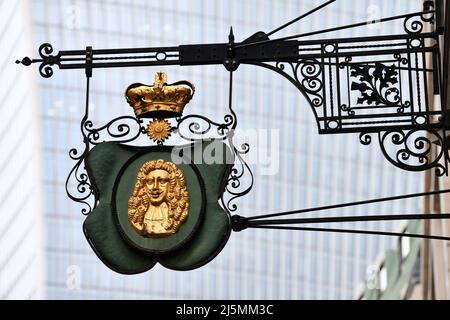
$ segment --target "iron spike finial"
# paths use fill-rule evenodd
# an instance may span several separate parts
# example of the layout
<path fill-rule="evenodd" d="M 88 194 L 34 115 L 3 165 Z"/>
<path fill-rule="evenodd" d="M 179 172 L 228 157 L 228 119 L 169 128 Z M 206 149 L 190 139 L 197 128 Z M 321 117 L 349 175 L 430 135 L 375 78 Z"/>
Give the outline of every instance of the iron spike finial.
<path fill-rule="evenodd" d="M 18 64 L 22 64 L 26 66 L 27 66 L 31 65 L 33 61 L 28 57 L 25 57 L 21 60 L 16 60 L 15 63 Z"/>
<path fill-rule="evenodd" d="M 235 37 L 234 38 L 233 28 L 234 27 L 230 26 L 230 30 L 228 38 L 230 43 L 234 43 Z"/>

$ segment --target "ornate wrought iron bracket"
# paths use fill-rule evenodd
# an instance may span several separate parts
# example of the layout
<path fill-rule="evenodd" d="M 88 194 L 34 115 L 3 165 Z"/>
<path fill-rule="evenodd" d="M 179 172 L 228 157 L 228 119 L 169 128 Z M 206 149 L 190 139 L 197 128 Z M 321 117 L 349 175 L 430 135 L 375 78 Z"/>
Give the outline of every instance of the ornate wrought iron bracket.
<path fill-rule="evenodd" d="M 435 8 L 441 1 L 425 1 L 423 11 L 280 38 L 270 40 L 269 36 L 332 2 L 328 2 L 269 33 L 258 32 L 242 42 L 236 43 L 232 29 L 227 43 L 213 44 L 183 45 L 170 47 L 107 49 L 65 50 L 54 55 L 52 46 L 47 43 L 40 45 L 38 59 L 25 58 L 16 62 L 24 65 L 39 64 L 40 74 L 47 79 L 53 75 L 53 66 L 62 69 L 85 69 L 87 78 L 91 77 L 94 69 L 104 68 L 162 66 L 169 65 L 222 65 L 232 74 L 242 64 L 256 65 L 275 72 L 291 82 L 306 99 L 315 117 L 319 134 L 358 133 L 362 145 L 370 145 L 373 135 L 377 136 L 383 154 L 393 165 L 406 170 L 417 171 L 434 169 L 437 175 L 448 175 L 449 155 L 446 134 L 450 127 L 450 115 L 444 100 L 438 105 L 433 104 L 434 96 L 443 93 L 443 82 L 449 76 L 442 73 L 439 35 L 443 33 L 443 19 L 440 8 Z M 85 147 L 83 154 L 71 149 L 70 156 L 78 162 L 72 173 L 78 182 L 78 192 L 96 192 L 90 188 L 85 175 L 77 173 L 90 146 L 98 142 L 102 133 L 106 133 L 112 139 L 122 141 L 132 141 L 146 130 L 140 121 L 128 116 L 118 118 L 99 128 L 94 128 L 88 117 L 88 102 L 81 126 Z M 178 120 L 175 128 L 183 137 L 182 126 L 187 123 L 190 134 L 205 134 L 214 126 L 220 138 L 229 141 L 235 155 L 242 165 L 242 170 L 250 170 L 240 155 L 248 151 L 248 144 L 236 149 L 232 143 L 233 130 L 236 125 L 236 115 L 231 107 L 231 88 L 230 84 L 230 113 L 225 116 L 223 123 L 215 122 L 200 115 L 189 115 Z M 394 35 L 348 38 L 302 40 L 302 38 L 362 26 L 373 23 L 384 23 L 398 21 L 403 22 L 403 32 Z M 232 189 L 238 189 L 243 172 L 234 167 L 228 185 Z M 232 200 L 250 191 L 246 189 L 241 193 L 228 190 Z M 125 120 L 134 122 L 137 130 L 132 131 L 129 124 L 120 123 Z M 237 209 L 232 204 L 223 202 L 229 212 Z M 185 135 L 186 139 L 192 141 L 196 139 Z M 201 126 L 200 122 L 206 123 L 206 130 Z"/>

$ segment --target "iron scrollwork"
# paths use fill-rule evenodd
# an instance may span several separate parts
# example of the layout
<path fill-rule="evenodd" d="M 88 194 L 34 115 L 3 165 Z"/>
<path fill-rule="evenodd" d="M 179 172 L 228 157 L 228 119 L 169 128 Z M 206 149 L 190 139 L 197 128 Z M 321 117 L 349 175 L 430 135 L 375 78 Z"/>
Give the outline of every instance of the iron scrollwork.
<path fill-rule="evenodd" d="M 108 141 L 118 142 L 125 143 L 130 142 L 135 140 L 142 134 L 146 134 L 146 128 L 142 125 L 143 121 L 132 116 L 121 116 L 112 120 L 106 124 L 100 127 L 95 128 L 90 120 L 86 121 L 83 126 L 87 134 L 86 135 L 88 140 L 90 144 L 95 145 L 105 141 L 100 139 L 103 131 L 104 132 L 113 139 Z M 134 126 L 136 130 L 132 130 L 132 126 Z"/>
<path fill-rule="evenodd" d="M 131 116 L 124 116 L 118 117 L 99 127 L 94 127 L 93 122 L 89 118 L 89 112 L 88 95 L 84 117 L 81 120 L 80 128 L 83 139 L 83 146 L 82 150 L 73 147 L 69 152 L 69 156 L 72 160 L 76 161 L 74 167 L 70 170 L 65 183 L 66 192 L 70 199 L 82 205 L 81 213 L 86 216 L 96 207 L 98 200 L 98 194 L 89 180 L 89 176 L 84 165 L 85 159 L 91 147 L 105 141 L 111 141 L 124 143 L 134 141 L 142 134 L 146 132 L 146 128 L 142 126 L 142 120 L 136 118 Z M 89 92 L 89 79 L 88 77 L 87 88 L 87 95 Z M 101 139 L 105 133 L 108 138 Z M 72 182 L 76 186 L 71 186 Z"/>
<path fill-rule="evenodd" d="M 97 203 L 98 197 L 91 183 L 90 183 L 88 175 L 84 166 L 84 161 L 89 149 L 88 144 L 89 143 L 85 143 L 84 151 L 80 152 L 77 148 L 72 148 L 69 152 L 69 157 L 76 162 L 74 166 L 70 171 L 66 179 L 65 187 L 68 197 L 73 201 L 78 203 L 82 205 L 81 213 L 84 215 L 88 215 L 93 209 Z M 74 181 L 75 185 L 74 190 L 71 188 L 70 183 Z M 94 198 L 93 204 L 89 199 L 93 196 Z"/>
<path fill-rule="evenodd" d="M 182 139 L 189 141 L 200 141 L 209 138 L 218 139 L 226 142 L 231 150 L 233 163 L 228 177 L 224 185 L 224 189 L 220 199 L 223 208 L 230 214 L 238 209 L 235 200 L 249 193 L 253 186 L 254 176 L 250 167 L 243 157 L 250 151 L 250 145 L 247 143 L 242 144 L 240 147 L 236 146 L 233 139 L 237 125 L 237 115 L 233 108 L 232 103 L 233 71 L 230 71 L 228 114 L 224 116 L 223 122 L 215 122 L 204 116 L 195 114 L 188 115 L 177 119 L 177 126 L 173 129 Z M 243 181 L 245 177 L 249 177 L 250 181 L 248 185 L 244 185 Z M 215 132 L 210 136 L 212 128 L 215 128 Z M 187 133 L 185 131 L 187 126 Z"/>
<path fill-rule="evenodd" d="M 409 34 L 419 34 L 423 32 L 425 28 L 424 23 L 435 24 L 435 14 L 432 10 L 434 7 L 434 1 L 424 1 L 423 5 L 424 7 L 424 13 L 420 14 L 418 20 L 416 16 L 412 16 L 405 19 L 403 24 L 405 32 Z"/>
<path fill-rule="evenodd" d="M 229 114 L 225 115 L 222 123 L 213 121 L 207 117 L 200 115 L 194 114 L 190 114 L 177 119 L 177 124 L 173 131 L 179 135 L 184 140 L 193 142 L 203 140 L 206 136 L 210 135 L 216 139 L 220 139 L 223 140 L 227 139 L 227 135 L 231 130 L 235 128 L 235 115 Z M 215 132 L 211 133 L 213 126 L 216 130 Z"/>
<path fill-rule="evenodd" d="M 441 176 L 448 175 L 448 166 L 449 156 L 446 151 L 446 142 L 440 133 L 433 129 L 425 130 L 420 129 L 416 130 L 405 130 L 394 129 L 390 130 L 377 132 L 380 148 L 385 158 L 391 163 L 397 167 L 410 171 L 422 171 L 430 169 L 435 169 L 436 176 Z M 360 141 L 363 145 L 370 145 L 372 141 L 371 133 L 363 132 L 359 135 Z"/>
<path fill-rule="evenodd" d="M 124 143 L 134 141 L 142 134 L 146 132 L 145 128 L 140 120 L 130 116 L 123 116 L 112 120 L 106 124 L 100 127 L 94 127 L 92 121 L 88 120 L 82 121 L 81 125 L 84 145 L 82 151 L 76 148 L 72 148 L 69 152 L 69 157 L 76 162 L 74 166 L 69 173 L 66 182 L 66 191 L 70 199 L 83 205 L 82 214 L 87 215 L 96 207 L 98 199 L 97 192 L 89 181 L 88 174 L 84 166 L 84 161 L 91 147 L 105 141 L 111 141 Z M 107 134 L 110 139 L 100 139 L 103 133 Z M 70 188 L 70 182 L 75 182 L 75 188 Z M 137 130 L 132 130 L 133 124 Z M 132 121 L 130 124 L 125 121 Z"/>
<path fill-rule="evenodd" d="M 278 69 L 278 73 L 289 79 L 295 85 L 302 90 L 302 92 L 306 95 L 312 106 L 316 108 L 322 106 L 324 102 L 324 98 L 322 92 L 324 85 L 321 77 L 323 71 L 318 60 L 316 59 L 306 59 L 298 61 L 297 63 L 276 63 L 275 67 Z M 286 69 L 287 64 L 292 72 L 288 73 Z"/>
<path fill-rule="evenodd" d="M 51 77 L 53 74 L 53 70 L 51 66 L 55 64 L 59 65 L 60 67 L 60 56 L 59 54 L 55 56 L 52 55 L 53 51 L 53 47 L 49 43 L 45 43 L 40 46 L 39 50 L 39 54 L 42 59 L 42 62 L 39 67 L 39 71 L 42 77 L 47 78 Z"/>
<path fill-rule="evenodd" d="M 248 143 L 244 143 L 238 149 L 232 142 L 232 137 L 229 137 L 229 144 L 231 144 L 233 154 L 239 163 L 235 163 L 231 171 L 226 183 L 225 188 L 225 192 L 221 198 L 221 202 L 223 206 L 229 213 L 237 211 L 237 205 L 233 202 L 237 199 L 249 193 L 253 187 L 254 177 L 252 171 L 250 167 L 243 157 L 246 154 L 250 151 L 250 147 Z M 250 183 L 246 186 L 242 187 L 242 181 L 246 174 L 250 174 Z M 228 195 L 228 199 L 224 198 Z"/>
<path fill-rule="evenodd" d="M 248 143 L 244 143 L 239 147 L 235 145 L 233 140 L 235 131 L 237 124 L 237 117 L 233 109 L 230 107 L 230 113 L 225 115 L 223 122 L 215 122 L 204 116 L 195 114 L 187 115 L 181 118 L 177 119 L 177 125 L 173 130 L 182 138 L 190 142 L 203 140 L 206 138 L 210 138 L 222 140 L 226 142 L 231 150 L 234 161 L 233 166 L 227 179 L 224 186 L 224 191 L 220 199 L 223 208 L 229 213 L 235 212 L 237 208 L 235 200 L 249 193 L 253 187 L 254 177 L 251 168 L 243 157 L 250 151 L 250 147 Z M 243 180 L 246 176 L 250 178 L 248 185 L 243 185 Z M 214 127 L 215 132 L 211 132 Z"/>

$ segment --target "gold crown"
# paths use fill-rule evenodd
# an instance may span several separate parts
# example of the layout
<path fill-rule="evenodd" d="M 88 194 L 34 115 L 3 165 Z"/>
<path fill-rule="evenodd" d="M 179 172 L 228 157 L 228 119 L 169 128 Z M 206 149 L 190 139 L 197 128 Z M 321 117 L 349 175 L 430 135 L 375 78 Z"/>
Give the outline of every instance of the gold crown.
<path fill-rule="evenodd" d="M 125 95 L 127 101 L 131 107 L 133 107 L 136 117 L 141 118 L 165 118 L 178 117 L 182 115 L 184 107 L 191 99 L 195 92 L 195 88 L 193 84 L 187 81 L 180 81 L 169 85 L 166 83 L 167 79 L 167 74 L 159 71 L 155 76 L 154 84 L 151 86 L 140 83 L 131 84 L 126 90 Z M 181 86 L 185 84 L 188 88 Z"/>

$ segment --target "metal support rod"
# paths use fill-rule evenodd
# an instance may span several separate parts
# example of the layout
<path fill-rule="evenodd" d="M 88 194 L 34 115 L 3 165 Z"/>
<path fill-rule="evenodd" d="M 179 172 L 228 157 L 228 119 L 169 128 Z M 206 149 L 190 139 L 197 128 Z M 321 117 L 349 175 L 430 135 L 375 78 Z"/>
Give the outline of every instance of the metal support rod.
<path fill-rule="evenodd" d="M 383 221 L 406 220 L 431 220 L 450 219 L 450 214 L 446 213 L 441 214 L 415 214 L 377 215 L 361 216 L 363 215 L 355 216 L 346 216 L 324 217 L 307 218 L 289 219 L 256 220 L 252 220 L 247 222 L 248 226 L 265 225 L 295 224 L 305 224 L 328 223 L 332 223 L 373 221 Z"/>
<path fill-rule="evenodd" d="M 416 234 L 406 233 L 386 232 L 382 231 L 362 230 L 343 229 L 323 228 L 296 227 L 272 226 L 253 226 L 249 228 L 262 229 L 289 230 L 300 231 L 326 232 L 339 233 L 361 234 L 372 235 L 376 235 L 391 236 L 402 237 L 415 238 L 430 239 L 439 240 L 450 241 L 450 237 L 438 236 L 432 235 Z"/>
<path fill-rule="evenodd" d="M 253 46 L 258 45 L 287 40 L 295 39 L 312 36 L 319 34 L 338 31 L 348 29 L 355 28 L 368 25 L 373 24 L 381 23 L 389 21 L 403 19 L 420 15 L 434 13 L 434 9 L 430 11 L 423 11 L 406 14 L 384 18 L 376 20 L 372 20 L 350 24 L 345 26 L 332 28 L 321 30 L 298 34 L 294 35 L 271 40 L 267 40 L 249 43 L 241 44 L 236 46 L 236 49 L 247 48 Z"/>
<path fill-rule="evenodd" d="M 304 18 L 323 8 L 336 1 L 337 0 L 330 0 L 323 4 L 294 19 L 266 34 L 269 36 L 275 33 Z"/>
<path fill-rule="evenodd" d="M 403 19 L 420 15 L 435 13 L 434 9 L 430 11 L 424 11 L 407 14 L 400 15 L 384 18 L 376 20 L 371 20 L 339 27 L 337 27 L 321 30 L 300 34 L 289 36 L 284 37 L 271 40 L 266 40 L 257 42 L 241 44 L 236 46 L 236 49 L 249 47 L 253 46 L 288 40 L 300 38 L 319 34 L 333 32 L 353 28 L 374 24 L 382 23 L 395 20 Z"/>
<path fill-rule="evenodd" d="M 297 214 L 308 213 L 316 211 L 330 210 L 335 209 L 353 206 L 363 205 L 382 202 L 400 200 L 417 197 L 435 195 L 447 193 L 450 193 L 450 189 L 440 190 L 427 192 L 407 194 L 398 196 L 379 198 L 372 199 L 354 202 L 345 203 L 318 207 L 296 210 L 278 213 L 255 216 L 249 217 L 248 220 L 262 219 L 287 215 Z"/>

